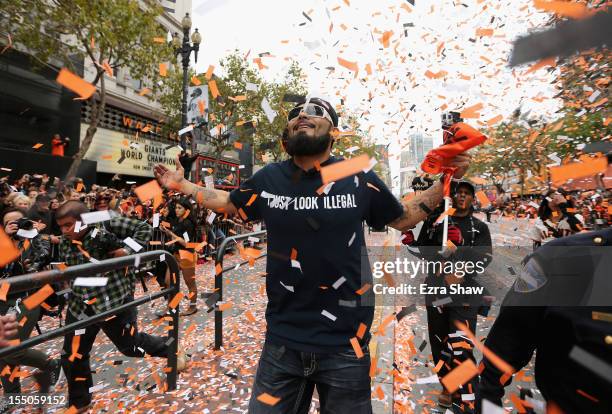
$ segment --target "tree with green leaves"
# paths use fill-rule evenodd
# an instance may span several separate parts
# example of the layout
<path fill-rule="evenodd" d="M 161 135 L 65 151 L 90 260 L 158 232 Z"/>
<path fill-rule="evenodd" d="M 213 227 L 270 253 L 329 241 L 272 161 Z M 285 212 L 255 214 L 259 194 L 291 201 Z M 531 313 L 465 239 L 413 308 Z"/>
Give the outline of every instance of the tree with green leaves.
<path fill-rule="evenodd" d="M 155 90 L 159 77 L 159 64 L 172 59 L 172 52 L 165 41 L 166 31 L 157 20 L 164 11 L 157 1 L 149 0 L 107 0 L 101 1 L 79 0 L 52 0 L 44 1 L 12 0 L 3 4 L 3 16 L 7 21 L 7 27 L 15 43 L 23 45 L 38 63 L 47 64 L 52 59 L 59 60 L 63 66 L 77 73 L 76 63 L 82 62 L 95 70 L 95 79 L 89 80 L 97 89 L 91 100 L 92 112 L 86 133 L 65 179 L 73 178 L 95 135 L 107 101 L 107 77 L 113 76 L 113 71 L 119 68 L 127 69 L 133 79 L 142 79 L 150 89 Z"/>
<path fill-rule="evenodd" d="M 282 152 L 279 139 L 286 125 L 286 114 L 294 104 L 282 101 L 285 94 L 306 95 L 302 69 L 293 61 L 281 80 L 268 82 L 263 79 L 256 68 L 246 61 L 240 52 L 236 50 L 221 60 L 219 74 L 213 74 L 209 80 L 202 74 L 189 76 L 193 81 L 209 85 L 208 124 L 201 127 L 201 132 L 211 146 L 213 155 L 217 161 L 223 153 L 239 144 L 252 143 L 256 153 L 260 154 L 269 149 L 275 159 L 280 159 Z M 167 120 L 166 127 L 178 129 L 180 125 L 180 107 L 182 96 L 181 82 L 182 74 L 177 71 L 171 71 L 165 86 L 158 96 Z M 276 116 L 271 123 L 261 105 L 264 98 L 276 113 Z M 218 92 L 218 96 L 212 96 L 211 81 Z"/>

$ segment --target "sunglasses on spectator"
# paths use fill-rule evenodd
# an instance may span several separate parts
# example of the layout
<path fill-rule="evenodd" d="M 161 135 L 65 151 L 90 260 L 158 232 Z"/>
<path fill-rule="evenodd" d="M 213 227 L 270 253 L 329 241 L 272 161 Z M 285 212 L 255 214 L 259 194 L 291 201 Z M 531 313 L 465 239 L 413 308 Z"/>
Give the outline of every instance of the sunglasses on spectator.
<path fill-rule="evenodd" d="M 331 117 L 328 113 L 325 108 L 319 105 L 312 103 L 307 104 L 309 105 L 303 106 L 305 105 L 298 106 L 292 109 L 288 114 L 288 122 L 299 116 L 303 112 L 310 117 L 315 117 L 324 118 L 328 120 L 333 126 L 333 122 Z"/>

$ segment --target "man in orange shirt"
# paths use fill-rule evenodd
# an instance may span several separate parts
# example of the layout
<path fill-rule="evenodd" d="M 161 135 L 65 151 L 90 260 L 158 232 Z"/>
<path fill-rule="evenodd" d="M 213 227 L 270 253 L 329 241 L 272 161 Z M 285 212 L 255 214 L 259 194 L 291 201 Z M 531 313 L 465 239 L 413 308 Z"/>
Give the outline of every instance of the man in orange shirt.
<path fill-rule="evenodd" d="M 64 156 L 64 152 L 65 146 L 67 146 L 70 140 L 68 137 L 62 138 L 61 138 L 59 134 L 54 134 L 54 135 L 51 142 L 52 146 L 51 154 L 54 156 Z"/>

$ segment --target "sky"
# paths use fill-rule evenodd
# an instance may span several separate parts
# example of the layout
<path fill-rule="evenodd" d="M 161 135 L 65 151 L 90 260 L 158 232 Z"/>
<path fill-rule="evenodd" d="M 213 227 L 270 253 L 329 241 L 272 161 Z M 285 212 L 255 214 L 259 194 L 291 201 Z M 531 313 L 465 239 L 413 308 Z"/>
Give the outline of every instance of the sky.
<path fill-rule="evenodd" d="M 481 128 L 507 117 L 518 107 L 534 116 L 553 118 L 559 102 L 552 98 L 557 92 L 552 84 L 555 72 L 544 68 L 529 71 L 532 63 L 512 69 L 507 66 L 514 38 L 542 28 L 550 15 L 535 10 L 530 0 L 499 1 L 495 0 L 414 0 L 414 7 L 406 0 L 257 0 L 192 0 L 193 27 L 198 28 L 203 37 L 196 70 L 203 73 L 213 64 L 219 74 L 219 60 L 237 48 L 251 60 L 266 52 L 272 55 L 261 60 L 268 67 L 260 72 L 268 80 L 277 78 L 285 72 L 291 59 L 296 60 L 306 72 L 310 96 L 320 96 L 360 117 L 361 126 L 377 143 L 388 145 L 395 192 L 399 183 L 399 155 L 412 133 L 419 132 L 434 138 L 434 145 L 441 144 L 440 115 L 445 110 L 462 110 L 482 103 L 478 119 L 470 119 L 468 123 Z M 357 74 L 340 64 L 338 58 L 358 64 Z"/>

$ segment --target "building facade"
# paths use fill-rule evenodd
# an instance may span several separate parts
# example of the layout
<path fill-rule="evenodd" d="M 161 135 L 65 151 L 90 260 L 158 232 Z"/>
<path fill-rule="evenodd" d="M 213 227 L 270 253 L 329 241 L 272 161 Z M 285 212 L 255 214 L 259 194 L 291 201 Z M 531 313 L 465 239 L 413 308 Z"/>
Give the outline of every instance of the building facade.
<path fill-rule="evenodd" d="M 433 147 L 433 140 L 431 137 L 427 137 L 420 133 L 415 133 L 409 137 L 408 142 L 400 156 L 400 191 L 402 196 L 411 190 L 412 181 L 416 175 L 421 174 L 420 166 L 426 155 Z"/>

